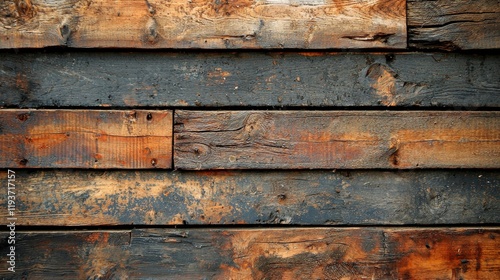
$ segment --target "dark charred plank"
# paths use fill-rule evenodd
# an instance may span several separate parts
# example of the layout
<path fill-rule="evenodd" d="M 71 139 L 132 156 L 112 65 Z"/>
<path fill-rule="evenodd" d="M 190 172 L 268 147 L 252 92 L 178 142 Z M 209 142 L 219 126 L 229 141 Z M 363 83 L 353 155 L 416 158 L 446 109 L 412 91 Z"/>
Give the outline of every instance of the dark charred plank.
<path fill-rule="evenodd" d="M 268 171 L 264 172 L 254 171 L 165 172 L 161 171 L 102 171 L 42 170 L 38 171 L 16 170 L 17 224 L 27 226 L 89 226 L 112 225 L 175 225 L 284 224 L 307 225 L 415 225 L 500 223 L 500 173 L 496 171 L 474 170 L 434 171 L 430 170 L 408 171 Z M 7 205 L 6 196 L 0 196 L 0 205 Z M 0 216 L 4 220 L 9 217 L 5 210 Z M 0 178 L 7 178 L 6 171 L 0 173 Z"/>
<path fill-rule="evenodd" d="M 261 229 L 141 229 L 128 231 L 66 232 L 18 232 L 16 236 L 16 273 L 7 271 L 7 262 L 0 262 L 0 275 L 6 279 L 121 279 L 125 278 L 226 279 L 361 279 L 368 278 L 387 279 L 496 279 L 500 268 L 500 259 L 498 255 L 500 232 L 499 228 L 425 228 L 421 229 L 367 228 L 303 228 Z M 2 244 L 0 252 L 4 256 L 9 254 L 10 248 Z M 0 236 L 5 240 L 9 233 L 3 232 Z"/>
<path fill-rule="evenodd" d="M 396 53 L 387 54 L 301 53 L 127 53 L 95 52 L 46 53 L 0 53 L 0 106 L 28 108 L 89 107 L 190 107 L 264 106 L 269 107 L 346 106 L 450 107 L 467 108 L 490 107 L 500 107 L 500 80 L 496 74 L 500 72 L 500 55 Z"/>
<path fill-rule="evenodd" d="M 500 6 L 498 0 L 463 0 L 459 1 L 437 0 L 408 0 L 408 26 L 409 46 L 421 49 L 439 49 L 448 51 L 478 49 L 496 49 L 500 48 Z"/>
<path fill-rule="evenodd" d="M 471 112 L 403 111 L 399 112 L 381 111 L 198 111 L 176 110 L 174 118 L 174 160 L 176 168 L 194 170 L 211 169 L 292 169 L 343 168 L 347 169 L 372 168 L 410 169 L 417 168 L 500 168 L 500 112 Z"/>
<path fill-rule="evenodd" d="M 2 109 L 0 113 L 0 167 L 5 168 L 171 168 L 172 138 L 172 111 L 149 111 L 145 110 L 125 111 L 83 110 L 46 110 Z"/>
<path fill-rule="evenodd" d="M 37 48 L 51 46 L 60 46 L 82 48 L 190 48 L 219 49 L 250 48 L 254 49 L 283 48 L 309 48 L 313 49 L 336 48 L 406 48 L 406 5 L 404 0 L 378 0 L 368 1 L 346 0 L 335 3 L 323 0 L 269 0 L 259 1 L 247 0 L 225 1 L 194 0 L 189 2 L 181 0 L 164 1 L 160 0 L 131 0 L 127 1 L 89 0 L 82 1 L 70 0 L 59 1 L 56 6 L 51 0 L 5 0 L 0 3 L 0 48 Z"/>

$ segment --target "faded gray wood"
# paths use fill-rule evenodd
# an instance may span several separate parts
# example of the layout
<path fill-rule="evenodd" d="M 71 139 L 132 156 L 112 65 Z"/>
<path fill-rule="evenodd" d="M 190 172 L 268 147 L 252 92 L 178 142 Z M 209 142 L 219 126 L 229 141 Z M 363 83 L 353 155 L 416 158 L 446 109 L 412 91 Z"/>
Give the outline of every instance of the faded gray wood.
<path fill-rule="evenodd" d="M 17 224 L 35 226 L 158 225 L 261 224 L 332 225 L 415 225 L 500 223 L 500 172 L 487 170 L 419 171 L 268 171 L 264 172 L 254 171 L 167 172 L 163 171 L 96 171 L 50 170 L 38 171 L 16 170 L 17 200 Z M 0 205 L 7 205 L 6 196 L 0 196 Z M 7 171 L 2 171 L 0 177 L 7 178 Z M 8 213 L 0 213 L 0 218 L 5 219 Z"/>
<path fill-rule="evenodd" d="M 0 53 L 0 106 L 7 107 L 148 107 L 198 107 L 256 106 L 263 107 L 348 106 L 453 107 L 500 107 L 500 55 L 396 53 L 389 54 L 299 53 L 153 53 L 148 52 L 134 53 L 95 52 L 45 53 L 24 51 L 18 54 L 8 52 Z"/>
<path fill-rule="evenodd" d="M 440 0 L 408 0 L 408 28 L 409 46 L 414 48 L 423 49 L 439 49 L 451 51 L 456 50 L 481 49 L 500 49 L 500 2 L 497 0 L 462 0 L 458 1 Z"/>

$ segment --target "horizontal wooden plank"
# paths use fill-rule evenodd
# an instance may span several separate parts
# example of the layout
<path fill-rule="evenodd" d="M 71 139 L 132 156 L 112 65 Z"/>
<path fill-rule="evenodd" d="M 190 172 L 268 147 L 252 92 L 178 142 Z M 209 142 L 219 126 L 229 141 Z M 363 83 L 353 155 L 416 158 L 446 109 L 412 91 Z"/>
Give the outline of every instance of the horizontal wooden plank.
<path fill-rule="evenodd" d="M 500 258 L 498 248 L 500 244 L 500 228 L 434 228 L 430 229 L 358 228 L 304 228 L 262 229 L 142 229 L 126 231 L 40 232 L 16 232 L 15 257 L 15 273 L 8 271 L 9 263 L 5 261 L 0 262 L 0 275 L 6 279 L 170 279 L 387 279 L 497 279 L 500 271 Z M 10 246 L 1 246 L 0 253 L 4 256 L 10 253 Z M 1 232 L 1 240 L 7 240 L 9 232 Z"/>
<path fill-rule="evenodd" d="M 314 225 L 415 225 L 500 223 L 500 175 L 498 171 L 473 170 L 435 171 L 431 170 L 407 171 L 342 171 L 338 172 L 324 171 L 206 171 L 202 172 L 126 171 L 102 171 L 42 170 L 38 171 L 16 170 L 15 177 L 16 209 L 17 225 L 56 226 L 144 225 L 220 224 L 281 224 Z M 0 219 L 10 218 L 8 211 L 0 211 Z M 0 196 L 0 205 L 7 205 L 7 196 Z M 7 178 L 7 171 L 1 171 L 0 178 Z"/>
<path fill-rule="evenodd" d="M 174 117 L 174 157 L 175 167 L 181 169 L 246 169 L 345 168 L 351 169 L 364 168 L 385 168 L 400 169 L 423 168 L 500 168 L 500 112 L 402 111 L 398 112 L 384 111 L 199 111 L 177 110 Z"/>
<path fill-rule="evenodd" d="M 456 50 L 481 49 L 500 49 L 500 6 L 498 0 L 463 0 L 459 1 L 439 0 L 407 0 L 408 10 L 408 28 L 409 46 L 421 49 L 439 49 L 451 51 Z"/>
<path fill-rule="evenodd" d="M 29 108 L 50 107 L 132 107 L 199 106 L 203 107 L 246 106 L 382 106 L 463 107 L 500 107 L 500 81 L 495 73 L 500 73 L 500 55 L 413 53 L 372 54 L 364 53 L 244 53 L 154 53 L 147 52 L 135 53 L 89 52 L 54 53 L 23 52 L 19 54 L 0 52 L 0 106 Z"/>
<path fill-rule="evenodd" d="M 183 1 L 141 0 L 117 1 L 103 0 L 83 1 L 61 0 L 56 5 L 50 0 L 35 0 L 27 1 L 5 0 L 0 5 L 0 48 L 37 48 L 51 46 L 60 46 L 84 48 L 191 48 L 220 49 L 249 48 L 255 49 L 266 48 L 309 48 L 313 49 L 334 48 L 406 48 L 406 0 L 347 0 L 334 2 L 322 0 L 246 0 L 213 2 L 206 0 Z"/>
<path fill-rule="evenodd" d="M 75 110 L 45 110 L 3 109 L 0 113 L 0 168 L 7 168 L 165 168 L 171 168 L 172 146 L 172 111 L 149 111 L 145 110 L 129 111 Z"/>

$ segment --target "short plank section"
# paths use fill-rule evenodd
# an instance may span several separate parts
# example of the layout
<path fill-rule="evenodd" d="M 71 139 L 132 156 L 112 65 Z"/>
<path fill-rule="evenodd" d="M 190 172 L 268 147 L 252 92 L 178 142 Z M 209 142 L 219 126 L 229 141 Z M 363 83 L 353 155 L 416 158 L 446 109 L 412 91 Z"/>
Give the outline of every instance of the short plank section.
<path fill-rule="evenodd" d="M 5 168 L 154 168 L 171 168 L 172 140 L 172 111 L 117 111 L 83 110 L 27 110 L 5 109 L 0 111 L 0 167 Z"/>
<path fill-rule="evenodd" d="M 309 168 L 387 168 L 400 169 L 423 168 L 500 168 L 500 112 L 469 112 L 405 111 L 399 112 L 381 111 L 194 111 L 179 110 L 174 113 L 174 157 L 175 167 L 181 169 L 255 169 L 272 168 L 282 169 Z"/>
<path fill-rule="evenodd" d="M 100 52 L 43 53 L 25 51 L 19 54 L 9 53 L 0 53 L 0 106 L 28 108 L 89 107 L 164 107 L 168 106 L 183 107 L 242 107 L 246 106 L 273 107 L 341 106 L 456 107 L 461 108 L 500 107 L 500 81 L 495 73 L 500 73 L 500 54 L 483 55 L 463 54 L 415 53 L 370 54 L 366 53 L 324 53 L 320 52 L 288 53 L 271 52 L 267 53 L 181 53 L 177 52 L 163 53 L 150 52 L 132 53 Z"/>
<path fill-rule="evenodd" d="M 408 0 L 408 26 L 409 46 L 421 49 L 438 49 L 452 51 L 457 50 L 480 49 L 496 49 L 500 48 L 500 3 L 496 0 L 463 0 L 459 1 L 439 0 Z"/>
<path fill-rule="evenodd" d="M 434 228 L 430 229 L 358 228 L 305 228 L 261 229 L 141 229 L 129 231 L 16 232 L 15 255 L 15 272 L 8 272 L 8 261 L 0 261 L 0 276 L 6 279 L 152 279 L 368 279 L 487 279 L 496 280 L 500 271 L 500 228 Z M 7 256 L 12 249 L 6 245 L 0 248 L 1 256 Z M 6 242 L 9 232 L 1 232 L 1 239 Z"/>
<path fill-rule="evenodd" d="M 55 5 L 51 0 L 35 0 L 27 1 L 5 0 L 0 3 L 0 48 L 37 48 L 51 46 L 62 46 L 84 48 L 189 48 L 222 49 L 249 48 L 255 49 L 266 48 L 308 48 L 312 49 L 337 48 L 406 48 L 406 0 L 374 0 L 370 1 L 348 0 L 334 2 L 323 0 L 252 0 L 220 1 L 196 0 L 192 1 L 176 0 L 169 1 L 157 0 L 138 0 L 120 1 L 102 0 L 84 1 L 62 0 Z"/>
<path fill-rule="evenodd" d="M 415 225 L 500 223 L 500 173 L 495 171 L 476 170 L 362 171 L 239 171 L 167 172 L 158 170 L 152 171 L 101 171 L 41 170 L 37 171 L 15 170 L 16 212 L 16 225 L 57 226 L 142 225 L 273 224 L 324 225 Z M 7 196 L 0 196 L 0 205 L 7 205 Z M 4 220 L 9 217 L 7 211 L 2 211 L 0 217 Z M 7 178 L 7 171 L 1 171 L 0 178 Z"/>

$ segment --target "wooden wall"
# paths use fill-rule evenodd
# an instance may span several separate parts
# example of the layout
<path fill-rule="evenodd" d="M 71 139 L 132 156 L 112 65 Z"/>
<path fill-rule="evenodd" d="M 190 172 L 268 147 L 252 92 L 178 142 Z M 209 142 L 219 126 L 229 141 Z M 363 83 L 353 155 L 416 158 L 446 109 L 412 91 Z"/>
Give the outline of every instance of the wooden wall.
<path fill-rule="evenodd" d="M 496 0 L 213 0 L 59 0 L 5 0 L 0 3 L 0 173 L 3 187 L 0 197 L 0 216 L 7 226 L 15 218 L 15 272 L 8 271 L 12 230 L 5 226 L 0 233 L 0 276 L 4 279 L 500 279 L 500 3 Z M 8 194 L 8 175 L 15 175 L 13 194 Z"/>

